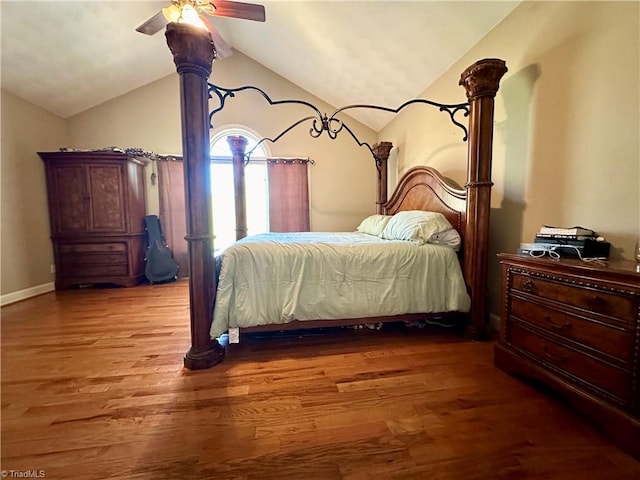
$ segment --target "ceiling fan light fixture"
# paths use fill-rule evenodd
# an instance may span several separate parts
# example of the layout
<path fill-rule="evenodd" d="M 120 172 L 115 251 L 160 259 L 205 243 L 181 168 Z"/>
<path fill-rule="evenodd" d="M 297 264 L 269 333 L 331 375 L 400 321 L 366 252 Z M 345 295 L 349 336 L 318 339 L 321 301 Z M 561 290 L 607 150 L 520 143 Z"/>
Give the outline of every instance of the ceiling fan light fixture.
<path fill-rule="evenodd" d="M 250 20 L 261 22 L 265 22 L 265 11 L 263 5 L 231 0 L 172 0 L 170 5 L 164 8 L 135 29 L 145 35 L 152 35 L 160 31 L 169 23 L 185 23 L 194 25 L 198 28 L 209 31 L 219 48 L 220 54 L 224 49 L 225 42 L 208 20 L 206 16 L 226 17 Z M 226 49 L 231 51 L 231 46 Z"/>
<path fill-rule="evenodd" d="M 174 4 L 163 8 L 162 7 L 162 11 L 164 18 L 168 21 L 166 22 L 171 22 L 178 23 L 179 19 L 180 19 L 181 15 L 180 7 Z"/>
<path fill-rule="evenodd" d="M 216 8 L 214 4 L 209 0 L 192 0 L 193 3 L 197 11 L 201 14 L 214 15 Z"/>
<path fill-rule="evenodd" d="M 190 2 L 182 2 L 179 4 L 173 4 L 162 9 L 163 15 L 168 22 L 183 23 L 193 25 L 204 30 L 210 30 L 204 22 L 203 22 L 195 8 L 192 6 Z"/>

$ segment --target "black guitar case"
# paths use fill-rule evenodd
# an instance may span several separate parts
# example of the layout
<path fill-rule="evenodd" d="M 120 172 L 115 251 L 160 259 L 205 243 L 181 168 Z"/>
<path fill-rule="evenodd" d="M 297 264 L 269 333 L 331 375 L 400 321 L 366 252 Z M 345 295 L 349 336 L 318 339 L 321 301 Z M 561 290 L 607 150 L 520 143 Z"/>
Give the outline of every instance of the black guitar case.
<path fill-rule="evenodd" d="M 171 251 L 164 242 L 159 218 L 155 215 L 149 215 L 144 217 L 145 227 L 148 238 L 148 245 L 146 250 L 145 259 L 146 264 L 145 269 L 145 275 L 151 283 L 161 283 L 176 280 L 179 266 L 174 259 Z"/>

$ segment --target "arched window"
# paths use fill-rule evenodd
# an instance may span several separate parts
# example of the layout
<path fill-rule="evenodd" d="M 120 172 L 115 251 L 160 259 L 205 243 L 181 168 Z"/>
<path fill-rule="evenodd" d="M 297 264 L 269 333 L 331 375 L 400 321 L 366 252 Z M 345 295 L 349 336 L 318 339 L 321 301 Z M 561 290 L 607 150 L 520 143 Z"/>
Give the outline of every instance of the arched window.
<path fill-rule="evenodd" d="M 242 127 L 224 128 L 212 136 L 210 150 L 212 162 L 212 189 L 214 241 L 214 250 L 218 251 L 232 244 L 236 239 L 235 205 L 232 154 L 227 140 L 228 136 L 243 135 L 248 141 L 246 151 L 252 150 L 259 140 L 257 135 Z M 265 146 L 261 145 L 252 153 L 250 163 L 245 166 L 247 229 L 247 234 L 252 235 L 269 231 L 269 203 L 267 165 L 266 160 L 268 153 Z"/>

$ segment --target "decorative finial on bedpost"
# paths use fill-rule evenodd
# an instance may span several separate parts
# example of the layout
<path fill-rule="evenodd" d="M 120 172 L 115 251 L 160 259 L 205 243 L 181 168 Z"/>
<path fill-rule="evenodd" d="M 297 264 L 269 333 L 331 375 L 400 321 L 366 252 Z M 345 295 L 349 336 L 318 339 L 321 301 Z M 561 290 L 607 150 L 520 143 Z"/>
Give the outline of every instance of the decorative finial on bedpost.
<path fill-rule="evenodd" d="M 202 77 L 206 80 L 212 72 L 212 64 L 216 57 L 216 51 L 209 32 L 184 23 L 168 23 L 165 35 L 169 49 L 171 50 L 177 70 L 178 74 L 189 73 L 194 73 Z"/>
<path fill-rule="evenodd" d="M 485 59 L 477 62 L 466 69 L 461 75 L 459 84 L 465 87 L 467 98 L 470 100 L 484 96 L 494 97 L 499 89 L 499 83 L 501 78 L 508 70 L 504 61 L 500 59 Z"/>
<path fill-rule="evenodd" d="M 247 138 L 241 135 L 230 135 L 226 137 L 230 148 L 233 155 L 240 154 L 244 159 L 246 147 L 248 142 Z"/>
<path fill-rule="evenodd" d="M 238 135 L 233 136 L 231 135 L 226 138 L 232 153 L 232 157 L 234 178 L 235 207 L 236 225 L 236 240 L 239 240 L 247 236 L 246 206 L 245 183 L 245 174 L 244 170 L 245 162 L 245 152 L 248 140 L 244 136 Z"/>
<path fill-rule="evenodd" d="M 488 336 L 487 280 L 488 266 L 488 252 L 490 209 L 492 184 L 491 177 L 494 101 L 502 76 L 508 71 L 505 62 L 500 59 L 484 59 L 473 64 L 462 73 L 459 84 L 464 86 L 469 103 L 469 129 L 467 179 L 467 202 L 466 211 L 467 219 L 464 237 L 464 276 L 472 301 L 469 321 L 466 331 L 466 335 L 477 340 Z"/>
<path fill-rule="evenodd" d="M 189 261 L 189 287 L 191 334 L 191 346 L 184 358 L 184 366 L 190 369 L 205 369 L 218 363 L 224 358 L 224 350 L 216 340 L 210 338 L 210 326 L 216 291 L 215 266 L 213 255 L 211 215 L 211 182 L 207 79 L 210 74 L 216 51 L 209 32 L 187 24 L 168 23 L 166 30 L 166 39 L 173 56 L 180 79 L 181 116 L 186 210 L 186 220 Z"/>
<path fill-rule="evenodd" d="M 378 177 L 378 184 L 376 206 L 378 215 L 383 213 L 383 206 L 387 201 L 387 163 L 390 152 L 393 146 L 392 142 L 380 142 L 373 145 L 372 149 L 376 166 Z"/>

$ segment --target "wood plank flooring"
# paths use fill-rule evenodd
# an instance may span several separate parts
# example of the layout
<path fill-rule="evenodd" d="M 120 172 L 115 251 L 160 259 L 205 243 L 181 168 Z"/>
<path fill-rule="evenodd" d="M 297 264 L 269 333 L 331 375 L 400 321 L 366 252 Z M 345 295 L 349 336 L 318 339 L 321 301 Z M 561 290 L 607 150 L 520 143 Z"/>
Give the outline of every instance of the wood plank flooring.
<path fill-rule="evenodd" d="M 225 361 L 211 370 L 192 372 L 182 368 L 182 359 L 189 346 L 188 288 L 185 280 L 173 283 L 124 289 L 87 289 L 52 293 L 2 308 L 2 338 L 1 467 L 11 479 L 25 473 L 44 473 L 47 479 L 218 479 L 222 480 L 429 479 L 640 479 L 640 463 L 617 449 L 559 399 L 492 367 L 492 344 L 468 342 L 451 333 L 385 326 L 382 330 L 319 331 L 309 335 L 253 336 L 229 347 Z"/>

